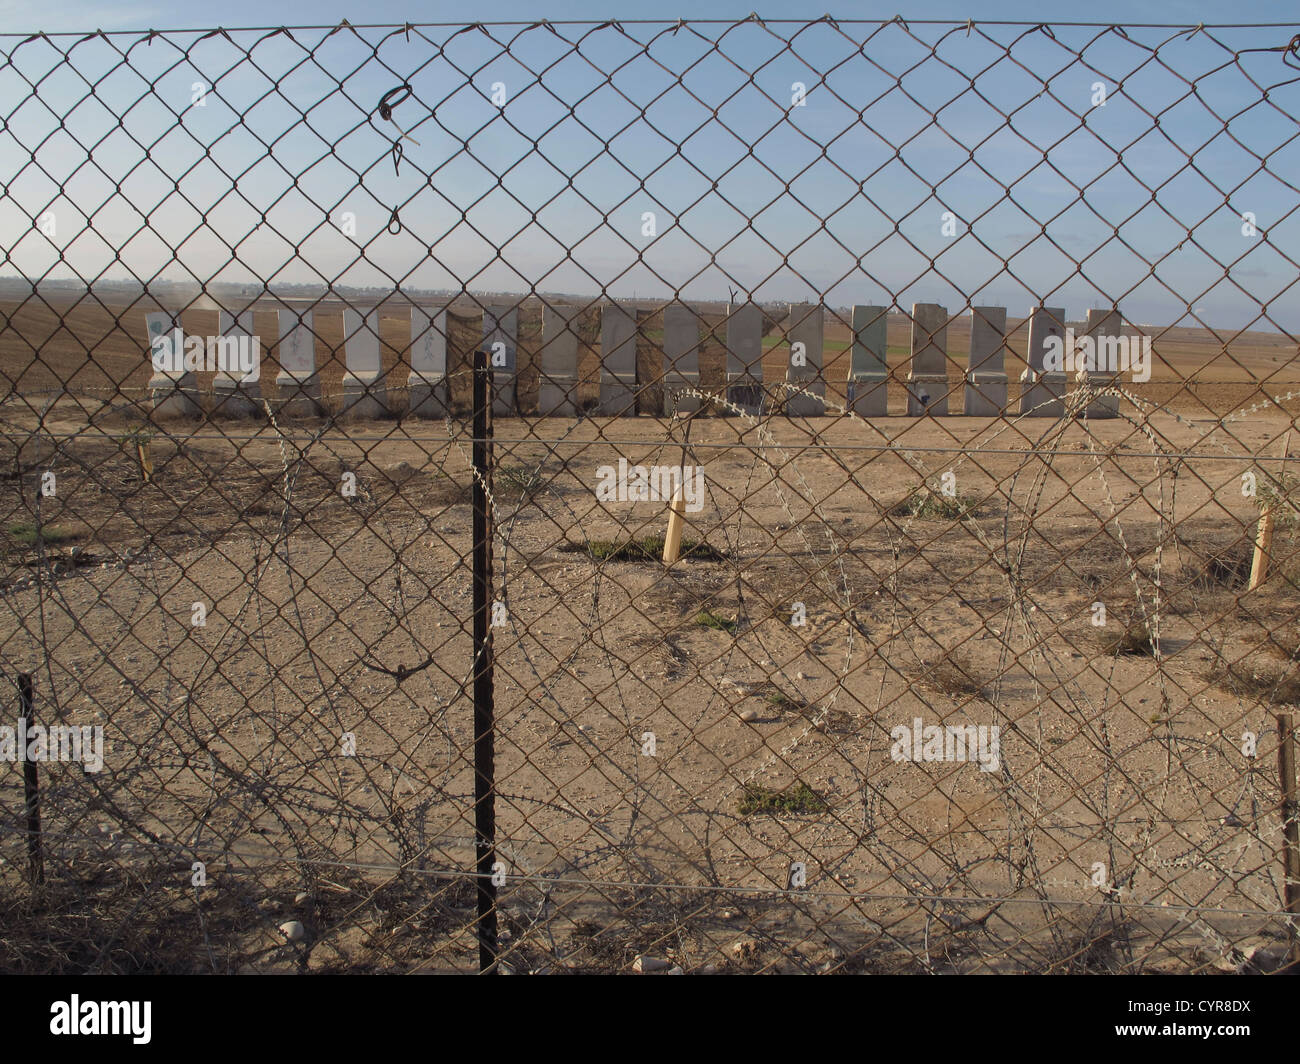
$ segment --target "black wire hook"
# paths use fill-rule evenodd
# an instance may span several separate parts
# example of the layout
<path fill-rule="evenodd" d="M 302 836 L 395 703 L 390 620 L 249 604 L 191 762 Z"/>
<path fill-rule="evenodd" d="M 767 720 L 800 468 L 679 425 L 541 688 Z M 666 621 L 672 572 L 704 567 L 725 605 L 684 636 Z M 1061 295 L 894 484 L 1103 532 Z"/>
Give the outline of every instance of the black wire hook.
<path fill-rule="evenodd" d="M 1290 56 L 1295 56 L 1300 58 L 1300 34 L 1297 34 L 1282 50 L 1283 54 L 1282 57 L 1284 64 L 1293 68 L 1300 68 L 1297 64 L 1291 61 Z"/>
<path fill-rule="evenodd" d="M 408 82 L 388 91 L 382 96 L 377 108 L 380 117 L 385 120 L 392 120 L 392 112 L 393 108 L 410 97 L 413 92 Z"/>

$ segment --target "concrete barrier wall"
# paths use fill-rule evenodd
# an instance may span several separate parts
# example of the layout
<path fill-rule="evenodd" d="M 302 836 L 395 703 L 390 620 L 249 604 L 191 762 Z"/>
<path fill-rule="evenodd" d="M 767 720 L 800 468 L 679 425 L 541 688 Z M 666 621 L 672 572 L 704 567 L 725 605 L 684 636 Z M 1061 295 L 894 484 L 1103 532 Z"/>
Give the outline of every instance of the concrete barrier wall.
<path fill-rule="evenodd" d="M 1064 308 L 1037 306 L 1030 311 L 1018 409 L 1008 412 L 1008 319 L 1005 307 L 976 306 L 958 319 L 937 303 L 912 305 L 910 354 L 891 368 L 888 343 L 889 306 L 857 304 L 850 310 L 847 378 L 836 376 L 845 390 L 843 407 L 827 396 L 826 306 L 814 303 L 792 304 L 767 316 L 755 302 L 730 303 L 715 338 L 725 345 L 725 372 L 719 393 L 729 401 L 710 405 L 695 395 L 704 385 L 700 354 L 710 333 L 702 311 L 678 300 L 655 312 L 607 300 L 568 304 L 542 304 L 540 342 L 525 347 L 528 368 L 538 377 L 537 409 L 540 416 L 667 414 L 784 412 L 787 416 L 814 417 L 850 411 L 860 417 L 887 417 L 891 389 L 902 383 L 908 416 L 949 416 L 958 410 L 950 398 L 963 389 L 963 416 L 1063 416 L 1065 392 L 1086 385 L 1110 392 L 1086 403 L 1086 417 L 1114 417 L 1118 412 L 1117 376 L 1104 368 L 1082 375 L 1059 373 L 1047 362 L 1048 351 L 1068 340 Z M 219 310 L 216 337 L 188 337 L 180 327 L 181 313 L 149 312 L 146 317 L 148 352 L 158 351 L 148 388 L 155 417 L 254 417 L 266 414 L 261 371 L 224 364 L 213 373 L 210 350 L 242 351 L 250 344 L 267 360 L 273 347 L 278 365 L 271 408 L 277 417 L 317 417 L 333 412 L 345 419 L 400 417 L 446 418 L 452 411 L 448 338 L 453 308 L 443 305 L 355 309 L 336 302 L 302 308 L 276 307 L 274 336 L 257 336 L 253 310 Z M 464 338 L 459 349 L 479 341 L 493 356 L 496 416 L 518 413 L 520 304 L 497 301 L 474 309 L 474 336 Z M 316 330 L 322 320 L 343 325 L 341 397 L 323 395 L 320 351 L 332 350 Z M 1125 323 L 1118 309 L 1090 310 L 1080 337 L 1118 338 Z M 196 346 L 208 355 L 205 393 L 198 374 L 171 353 Z M 963 371 L 948 351 L 952 328 L 969 329 L 969 356 Z M 381 357 L 381 317 L 390 355 Z M 781 358 L 780 377 L 765 379 L 764 357 L 768 376 Z M 265 328 L 271 319 L 259 307 L 256 320 Z M 771 349 L 765 352 L 764 331 L 774 332 Z M 407 317 L 410 332 L 393 323 Z"/>

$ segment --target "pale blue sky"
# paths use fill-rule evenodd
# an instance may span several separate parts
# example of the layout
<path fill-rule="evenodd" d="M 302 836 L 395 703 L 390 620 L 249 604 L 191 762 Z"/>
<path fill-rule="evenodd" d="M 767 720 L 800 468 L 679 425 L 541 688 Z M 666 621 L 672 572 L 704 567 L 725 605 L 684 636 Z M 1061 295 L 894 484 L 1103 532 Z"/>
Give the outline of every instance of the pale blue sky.
<path fill-rule="evenodd" d="M 1092 29 L 1056 27 L 1056 41 L 1023 27 L 987 27 L 994 41 L 914 20 L 965 18 L 971 8 L 922 0 L 907 6 L 920 46 L 897 27 L 860 26 L 697 27 L 669 36 L 664 25 L 625 27 L 638 46 L 614 30 L 492 28 L 492 36 L 441 29 L 385 40 L 377 58 L 352 35 L 308 31 L 261 41 L 250 64 L 242 53 L 264 34 L 232 33 L 239 49 L 218 38 L 54 40 L 69 62 L 44 43 L 1 37 L 0 96 L 10 131 L 0 134 L 0 274 L 297 281 L 653 296 L 724 297 L 734 287 L 768 299 L 1006 304 L 1015 315 L 1041 299 L 1074 315 L 1118 299 L 1131 320 L 1170 323 L 1195 306 L 1210 325 L 1300 328 L 1297 270 L 1279 251 L 1299 247 L 1300 87 L 1277 51 L 1246 54 L 1238 65 L 1206 37 L 1133 29 L 1130 41 Z M 0 0 L 0 33 L 209 27 L 214 9 L 193 2 L 102 6 L 73 0 L 52 13 L 31 3 Z M 1053 5 L 1007 0 L 980 5 L 982 18 L 1143 22 L 1280 21 L 1279 5 L 1180 2 Z M 331 0 L 292 9 L 234 0 L 220 8 L 223 26 L 456 21 L 466 8 L 378 1 L 361 8 Z M 369 115 L 382 92 L 407 78 L 416 94 L 395 113 L 412 136 L 397 175 L 389 155 L 394 127 Z M 547 16 L 558 19 L 667 17 L 661 8 L 610 0 L 548 4 Z M 1233 50 L 1285 45 L 1295 28 L 1215 31 Z M 491 21 L 537 18 L 538 5 L 501 0 L 472 14 Z M 692 4 L 692 18 L 745 17 L 754 2 Z M 894 11 L 863 3 L 832 10 L 843 17 L 891 17 Z M 1242 236 L 1240 211 L 1253 211 L 1268 239 Z M 1110 92 L 1105 108 L 1091 107 L 1092 84 L 1102 79 Z M 789 108 L 792 82 L 808 85 L 807 106 Z M 1187 92 L 1190 81 L 1243 147 Z M 58 229 L 50 239 L 32 227 L 50 209 Z M 357 241 L 338 231 L 345 211 L 356 216 Z M 656 213 L 657 237 L 641 234 L 644 211 Z M 397 202 L 405 231 L 383 231 Z M 508 91 L 504 110 L 488 99 L 497 81 Z M 194 82 L 206 85 L 205 107 L 190 106 Z M 956 237 L 942 232 L 944 210 L 958 216 Z M 1266 105 L 1249 79 L 1273 89 Z M 971 76 L 988 103 L 968 92 Z M 385 33 L 361 33 L 372 47 Z"/>
<path fill-rule="evenodd" d="M 37 0 L 0 0 L 0 32 L 114 30 L 118 29 L 330 24 L 346 18 L 353 23 L 461 22 L 471 18 L 486 21 L 551 19 L 712 18 L 743 18 L 756 9 L 763 18 L 816 18 L 827 12 L 838 18 L 889 18 L 902 10 L 909 19 L 982 19 L 1180 24 L 1287 21 L 1286 4 L 1269 0 L 1245 0 L 1227 7 L 1219 0 L 1091 0 L 1086 4 L 1044 0 L 923 0 L 845 3 L 827 0 L 807 5 L 759 3 L 754 0 L 705 0 L 673 6 L 627 0 L 500 0 L 468 10 L 464 4 L 377 0 L 360 5 L 349 0 L 317 0 L 310 5 L 269 4 L 262 0 L 227 0 L 217 8 L 206 0 L 104 3 L 99 0 L 63 0 L 56 6 Z"/>

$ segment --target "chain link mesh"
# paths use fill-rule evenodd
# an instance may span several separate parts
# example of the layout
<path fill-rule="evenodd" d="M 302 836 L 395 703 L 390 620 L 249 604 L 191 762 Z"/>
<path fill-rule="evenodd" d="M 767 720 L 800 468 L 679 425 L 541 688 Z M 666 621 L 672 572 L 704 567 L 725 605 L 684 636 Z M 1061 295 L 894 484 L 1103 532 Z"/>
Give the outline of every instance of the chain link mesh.
<path fill-rule="evenodd" d="M 475 970 L 476 958 L 469 360 L 481 346 L 498 358 L 492 502 L 499 963 L 508 971 L 1278 971 L 1292 948 L 1277 714 L 1300 702 L 1296 508 L 1287 450 L 1296 407 L 1297 29 L 758 20 L 735 22 L 470 24 L 0 37 L 3 197 L 0 648 L 6 726 L 19 724 L 18 677 L 33 677 L 32 727 L 84 729 L 83 769 L 51 754 L 38 766 L 43 877 L 33 874 L 23 765 L 0 770 L 0 965 L 22 971 Z M 1073 337 L 1130 334 L 1152 372 L 1048 369 L 1044 336 L 1072 355 Z M 197 364 L 158 364 L 157 337 L 200 341 Z M 251 335 L 258 372 L 211 358 Z M 677 489 L 685 532 L 679 559 L 663 561 Z"/>

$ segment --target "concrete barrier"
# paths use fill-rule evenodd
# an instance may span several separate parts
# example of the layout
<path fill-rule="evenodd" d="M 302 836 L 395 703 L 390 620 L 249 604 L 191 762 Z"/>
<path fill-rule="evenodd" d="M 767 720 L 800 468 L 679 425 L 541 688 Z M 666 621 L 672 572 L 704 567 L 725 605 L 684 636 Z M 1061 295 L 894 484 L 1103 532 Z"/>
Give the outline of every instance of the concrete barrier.
<path fill-rule="evenodd" d="M 1005 414 L 1008 402 L 1008 382 L 1005 367 L 1007 310 L 1003 307 L 972 307 L 968 367 L 966 375 L 963 413 L 970 416 L 996 417 Z"/>
<path fill-rule="evenodd" d="M 913 304 L 912 317 L 911 359 L 907 381 L 908 401 L 908 416 L 947 415 L 949 386 L 947 372 L 947 326 L 950 318 L 945 307 L 935 304 Z"/>
<path fill-rule="evenodd" d="M 862 417 L 883 417 L 888 415 L 887 307 L 868 305 L 855 305 L 852 309 L 851 325 L 853 333 L 847 389 L 846 409 Z"/>
<path fill-rule="evenodd" d="M 447 374 L 447 313 L 445 307 L 432 315 L 424 307 L 414 306 L 411 310 L 410 337 L 410 371 L 408 379 L 408 416 L 427 418 L 444 418 L 449 415 L 450 407 Z"/>
<path fill-rule="evenodd" d="M 152 372 L 148 386 L 153 416 L 159 419 L 200 416 L 202 410 L 198 391 L 196 373 L 185 368 L 184 335 L 178 318 L 166 312 L 151 312 L 146 314 L 146 324 Z"/>
<path fill-rule="evenodd" d="M 819 304 L 790 304 L 787 333 L 788 345 L 786 382 L 798 385 L 803 391 L 799 393 L 787 391 L 784 406 L 786 416 L 809 417 L 825 415 L 825 380 L 822 374 L 824 339 L 824 308 Z"/>

